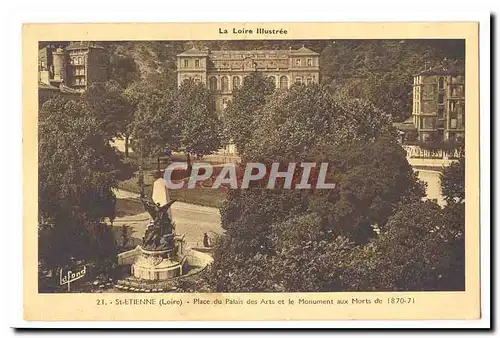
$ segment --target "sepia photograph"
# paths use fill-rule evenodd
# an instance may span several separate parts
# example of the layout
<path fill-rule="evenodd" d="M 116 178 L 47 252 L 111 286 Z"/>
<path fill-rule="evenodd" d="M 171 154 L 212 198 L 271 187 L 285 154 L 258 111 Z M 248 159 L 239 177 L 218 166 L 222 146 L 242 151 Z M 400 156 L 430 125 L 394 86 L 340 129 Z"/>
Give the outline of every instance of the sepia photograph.
<path fill-rule="evenodd" d="M 226 25 L 217 40 L 38 40 L 38 59 L 29 60 L 38 65 L 37 155 L 38 289 L 39 294 L 70 293 L 278 293 L 466 291 L 465 196 L 466 104 L 466 39 L 280 39 L 286 31 L 258 25 L 252 30 Z M 225 33 L 254 35 L 275 34 L 273 39 L 223 39 Z M 407 297 L 402 302 L 416 302 Z"/>

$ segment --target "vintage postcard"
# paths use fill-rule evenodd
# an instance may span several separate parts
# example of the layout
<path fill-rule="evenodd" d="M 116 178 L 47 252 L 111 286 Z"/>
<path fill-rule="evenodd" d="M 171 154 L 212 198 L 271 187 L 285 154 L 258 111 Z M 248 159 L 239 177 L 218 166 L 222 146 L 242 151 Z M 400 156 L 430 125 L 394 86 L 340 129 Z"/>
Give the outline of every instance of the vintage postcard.
<path fill-rule="evenodd" d="M 24 318 L 28 321 L 78 321 L 131 320 L 138 321 L 408 319 L 480 319 L 479 248 L 479 24 L 472 22 L 336 23 L 25 24 L 23 28 Z"/>

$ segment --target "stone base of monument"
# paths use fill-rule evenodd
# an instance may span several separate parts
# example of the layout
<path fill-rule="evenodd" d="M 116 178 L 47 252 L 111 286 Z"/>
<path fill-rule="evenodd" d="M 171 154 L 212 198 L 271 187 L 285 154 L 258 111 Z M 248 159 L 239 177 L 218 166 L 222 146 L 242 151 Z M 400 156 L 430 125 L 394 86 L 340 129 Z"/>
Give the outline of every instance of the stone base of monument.
<path fill-rule="evenodd" d="M 167 292 L 172 291 L 180 287 L 180 281 L 193 278 L 214 261 L 211 255 L 189 248 L 183 248 L 183 259 L 179 262 L 175 260 L 166 259 L 166 261 L 170 260 L 171 264 L 163 261 L 156 265 L 150 266 L 146 266 L 147 263 L 141 263 L 145 257 L 143 257 L 143 250 L 139 245 L 135 249 L 122 253 L 118 255 L 118 265 L 129 265 L 131 274 L 116 281 L 115 286 L 118 292 Z M 172 275 L 166 278 L 155 279 L 155 278 L 165 276 L 180 271 L 175 269 L 175 265 L 177 262 L 181 265 L 183 270 L 181 275 L 176 276 Z M 164 267 L 166 274 L 162 274 L 160 270 Z M 159 272 L 158 276 L 154 272 Z"/>
<path fill-rule="evenodd" d="M 131 275 L 137 278 L 147 280 L 163 280 L 176 277 L 182 275 L 185 268 L 186 261 L 185 257 L 180 256 L 172 257 L 172 251 L 146 251 L 141 248 L 141 255 L 138 256 L 136 260 L 131 266 Z"/>

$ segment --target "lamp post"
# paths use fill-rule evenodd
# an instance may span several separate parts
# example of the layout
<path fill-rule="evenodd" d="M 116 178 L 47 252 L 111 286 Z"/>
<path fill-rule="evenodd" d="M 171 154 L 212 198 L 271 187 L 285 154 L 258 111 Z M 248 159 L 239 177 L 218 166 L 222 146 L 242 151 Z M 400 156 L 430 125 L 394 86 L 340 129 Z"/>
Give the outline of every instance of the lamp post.
<path fill-rule="evenodd" d="M 139 168 L 139 172 L 138 183 L 140 191 L 140 197 L 145 197 L 144 188 L 144 182 L 143 163 L 143 145 L 141 141 L 140 159 Z"/>

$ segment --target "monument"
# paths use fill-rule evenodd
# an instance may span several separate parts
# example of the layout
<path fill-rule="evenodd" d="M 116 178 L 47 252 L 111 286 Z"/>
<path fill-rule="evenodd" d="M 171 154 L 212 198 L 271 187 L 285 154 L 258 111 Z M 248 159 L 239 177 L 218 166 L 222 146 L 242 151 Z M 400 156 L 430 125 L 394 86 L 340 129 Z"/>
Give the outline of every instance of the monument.
<path fill-rule="evenodd" d="M 118 266 L 130 266 L 130 275 L 116 282 L 115 287 L 120 290 L 132 292 L 164 292 L 172 289 L 179 279 L 185 279 L 198 273 L 213 262 L 213 258 L 207 254 L 188 247 L 183 236 L 176 233 L 170 207 L 176 202 L 170 199 L 166 182 L 162 177 L 154 181 L 152 196 L 147 197 L 141 192 L 140 200 L 150 217 L 148 225 L 141 242 L 136 248 L 118 254 L 117 260 Z"/>
<path fill-rule="evenodd" d="M 131 272 L 134 277 L 147 280 L 164 280 L 182 275 L 186 261 L 184 251 L 183 239 L 175 236 L 174 225 L 170 208 L 175 200 L 170 201 L 166 182 L 162 177 L 154 181 L 152 198 L 141 196 L 140 200 L 150 216 L 150 221 L 143 238 L 142 243 L 139 247 L 140 253 L 131 267 Z"/>

